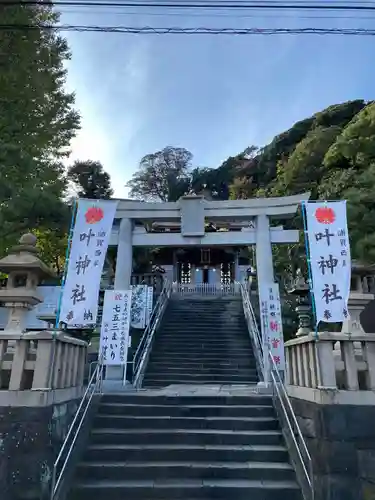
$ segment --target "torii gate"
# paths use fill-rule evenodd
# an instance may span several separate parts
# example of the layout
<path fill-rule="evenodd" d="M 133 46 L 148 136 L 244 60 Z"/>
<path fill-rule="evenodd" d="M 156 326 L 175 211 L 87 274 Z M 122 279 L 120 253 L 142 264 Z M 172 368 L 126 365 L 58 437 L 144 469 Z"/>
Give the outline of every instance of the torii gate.
<path fill-rule="evenodd" d="M 270 219 L 274 218 L 278 220 L 286 219 L 294 216 L 300 203 L 309 199 L 310 192 L 298 195 L 272 198 L 256 198 L 244 200 L 210 201 L 199 195 L 184 196 L 176 202 L 156 203 L 142 202 L 120 199 L 115 218 L 120 220 L 120 227 L 112 230 L 110 245 L 117 246 L 117 259 L 115 275 L 115 289 L 129 289 L 132 271 L 132 246 L 156 247 L 215 246 L 241 246 L 256 245 L 256 261 L 258 286 L 274 282 L 272 244 L 280 244 L 295 243 L 299 241 L 299 230 L 286 230 L 281 227 L 270 227 Z M 213 221 L 240 221 L 249 223 L 249 227 L 244 227 L 238 231 L 205 233 L 205 220 Z M 152 223 L 156 221 L 180 223 L 180 233 L 148 233 L 144 227 L 135 226 L 136 221 Z M 107 367 L 107 379 L 122 380 L 121 371 L 115 367 Z"/>

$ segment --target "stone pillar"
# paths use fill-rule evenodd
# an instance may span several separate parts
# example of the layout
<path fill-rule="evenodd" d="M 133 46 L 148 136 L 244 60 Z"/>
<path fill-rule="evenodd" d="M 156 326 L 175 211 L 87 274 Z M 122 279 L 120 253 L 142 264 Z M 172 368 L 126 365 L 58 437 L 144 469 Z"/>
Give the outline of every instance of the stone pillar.
<path fill-rule="evenodd" d="M 120 290 L 129 290 L 130 288 L 132 271 L 132 221 L 127 218 L 123 218 L 120 223 L 117 253 L 114 288 Z M 122 387 L 124 375 L 124 366 L 107 366 L 106 369 L 105 379 L 102 385 L 106 388 L 120 389 Z"/>
<path fill-rule="evenodd" d="M 271 239 L 270 231 L 269 218 L 264 214 L 257 215 L 256 234 L 256 258 L 257 276 L 258 284 L 259 302 L 261 307 L 262 287 L 267 286 L 267 284 L 274 282 L 273 263 Z M 269 373 L 270 367 L 268 351 L 268 346 L 262 328 L 264 360 L 264 383 L 267 385 L 269 381 L 270 374 Z"/>
<path fill-rule="evenodd" d="M 132 266 L 132 221 L 127 218 L 123 218 L 120 223 L 116 265 L 115 278 L 115 289 L 129 290 L 131 282 Z"/>
<path fill-rule="evenodd" d="M 173 253 L 173 261 L 172 278 L 172 282 L 177 282 L 178 280 L 178 259 L 176 250 L 174 248 Z"/>
<path fill-rule="evenodd" d="M 241 278 L 240 277 L 239 261 L 239 255 L 237 249 L 234 254 L 234 281 L 238 282 Z"/>

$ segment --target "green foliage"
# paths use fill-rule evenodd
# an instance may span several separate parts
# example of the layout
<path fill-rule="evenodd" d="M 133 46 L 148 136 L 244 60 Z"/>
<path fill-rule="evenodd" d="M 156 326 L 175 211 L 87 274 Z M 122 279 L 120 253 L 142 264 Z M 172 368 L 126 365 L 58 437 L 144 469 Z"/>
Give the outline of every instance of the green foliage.
<path fill-rule="evenodd" d="M 188 192 L 190 188 L 190 173 L 192 158 L 192 154 L 184 148 L 179 148 L 167 147 L 161 150 L 143 157 L 140 163 L 138 171 L 133 174 L 132 179 L 126 184 L 130 189 L 130 196 L 143 200 L 170 201 L 175 201 Z"/>
<path fill-rule="evenodd" d="M 51 7 L 44 4 L 35 6 L 18 4 L 1 8 L 1 19 L 3 24 L 15 24 L 36 26 L 34 30 L 0 30 L 0 51 L 8 56 L 2 58 L 0 77 L 0 240 L 0 255 L 18 239 L 21 233 L 30 229 L 46 227 L 52 230 L 59 228 L 66 222 L 67 211 L 63 201 L 66 185 L 62 159 L 68 155 L 70 141 L 79 127 L 79 116 L 73 108 L 75 95 L 67 93 L 64 87 L 66 76 L 65 62 L 70 56 L 66 41 L 53 30 L 39 28 L 40 23 L 51 25 L 58 21 L 58 16 Z"/>
<path fill-rule="evenodd" d="M 375 103 L 371 103 L 358 113 L 344 130 L 337 140 L 327 152 L 324 161 L 324 166 L 328 169 L 341 169 L 354 167 L 356 170 L 366 168 L 369 162 L 375 160 Z"/>
<path fill-rule="evenodd" d="M 54 270 L 58 277 L 61 278 L 64 270 L 65 256 L 68 243 L 68 232 L 61 229 L 56 231 L 48 229 L 39 229 L 32 232 L 38 237 L 37 244 L 40 259 Z"/>
<path fill-rule="evenodd" d="M 318 187 L 321 181 L 324 171 L 323 161 L 328 148 L 329 148 L 342 130 L 337 126 L 333 126 L 328 128 L 317 127 L 310 131 L 305 138 L 299 142 L 287 160 L 279 168 L 278 175 L 273 184 L 271 194 L 276 195 L 281 195 L 302 193 L 308 191 L 312 192 L 312 197 L 316 198 Z"/>
<path fill-rule="evenodd" d="M 321 112 L 316 113 L 314 116 L 315 119 L 314 124 L 315 127 L 326 127 L 337 126 L 341 127 L 345 125 L 351 121 L 353 117 L 363 109 L 366 105 L 365 101 L 361 100 L 354 100 L 342 104 L 338 104 L 330 106 Z"/>
<path fill-rule="evenodd" d="M 113 195 L 113 190 L 111 187 L 110 175 L 105 171 L 101 163 L 96 161 L 86 160 L 88 161 L 76 161 L 68 170 L 67 176 L 73 185 L 73 187 L 79 197 L 93 199 L 110 199 Z"/>
<path fill-rule="evenodd" d="M 353 258 L 369 264 L 375 263 L 375 205 L 373 193 L 375 182 L 375 102 L 366 104 L 362 99 L 331 106 L 309 118 L 298 123 L 286 132 L 278 136 L 254 157 L 247 171 L 243 171 L 232 180 L 231 197 L 235 198 L 291 195 L 311 191 L 311 199 L 339 200 L 344 198 L 348 204 L 348 218 Z M 297 245 L 280 246 L 274 249 L 276 273 L 283 283 L 287 282 L 299 267 L 306 271 L 306 258 L 303 238 Z M 302 231 L 302 221 L 300 213 L 293 220 L 284 222 L 285 228 L 296 228 Z"/>

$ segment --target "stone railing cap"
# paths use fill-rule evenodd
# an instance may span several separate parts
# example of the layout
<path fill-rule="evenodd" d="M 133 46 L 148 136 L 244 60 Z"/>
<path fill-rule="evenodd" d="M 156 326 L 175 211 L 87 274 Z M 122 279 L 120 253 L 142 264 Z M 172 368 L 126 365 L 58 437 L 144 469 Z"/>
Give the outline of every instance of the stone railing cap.
<path fill-rule="evenodd" d="M 86 346 L 88 345 L 86 341 L 72 337 L 61 331 L 57 332 L 49 330 L 42 330 L 44 331 L 28 332 L 20 334 L 16 334 L 8 333 L 4 331 L 0 332 L 0 340 L 36 340 L 34 341 L 43 340 L 48 340 L 53 341 L 54 338 L 59 341 L 65 343 L 82 346 Z"/>
<path fill-rule="evenodd" d="M 375 342 L 375 334 L 369 334 L 365 333 L 361 334 L 349 334 L 330 332 L 321 332 L 316 335 L 313 331 L 309 335 L 303 336 L 290 340 L 285 343 L 285 347 L 290 347 L 296 345 L 307 343 L 323 341 L 328 341 L 335 342 L 340 341 L 363 342 Z"/>

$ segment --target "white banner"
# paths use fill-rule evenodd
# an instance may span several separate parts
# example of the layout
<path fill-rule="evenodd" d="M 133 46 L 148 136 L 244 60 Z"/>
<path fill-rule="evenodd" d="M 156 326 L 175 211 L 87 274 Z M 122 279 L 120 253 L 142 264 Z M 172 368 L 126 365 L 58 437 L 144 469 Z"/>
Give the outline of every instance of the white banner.
<path fill-rule="evenodd" d="M 127 361 L 128 343 L 130 324 L 131 304 L 132 290 L 127 291 L 107 290 L 104 296 L 103 313 L 100 337 L 100 344 L 99 351 L 103 360 L 103 364 L 108 365 L 124 365 Z"/>
<path fill-rule="evenodd" d="M 346 320 L 349 316 L 347 305 L 349 300 L 351 276 L 351 266 L 350 247 L 347 224 L 346 201 L 335 202 L 305 203 L 310 254 L 310 266 L 312 278 L 312 289 L 315 305 L 317 324 L 321 321 L 328 322 L 341 322 Z"/>
<path fill-rule="evenodd" d="M 116 201 L 79 199 L 78 207 L 73 234 L 66 279 L 62 296 L 59 321 L 71 325 L 80 325 L 84 326 L 91 325 L 96 323 L 98 308 L 98 297 L 102 272 L 106 253 L 111 233 L 112 226 L 118 202 Z"/>
<path fill-rule="evenodd" d="M 280 296 L 279 291 L 279 287 L 277 283 L 273 283 L 261 287 L 261 304 L 260 302 L 263 344 L 268 347 L 279 370 L 285 370 L 285 358 L 283 332 L 282 321 Z"/>
<path fill-rule="evenodd" d="M 147 296 L 147 300 L 146 319 L 146 325 L 147 327 L 150 322 L 151 316 L 153 308 L 153 295 L 154 291 L 152 286 L 150 286 L 148 287 Z"/>
<path fill-rule="evenodd" d="M 147 297 L 148 293 L 148 285 L 132 285 L 131 288 L 133 292 L 132 298 L 131 319 L 131 327 L 137 329 L 144 329 L 146 322 Z"/>

